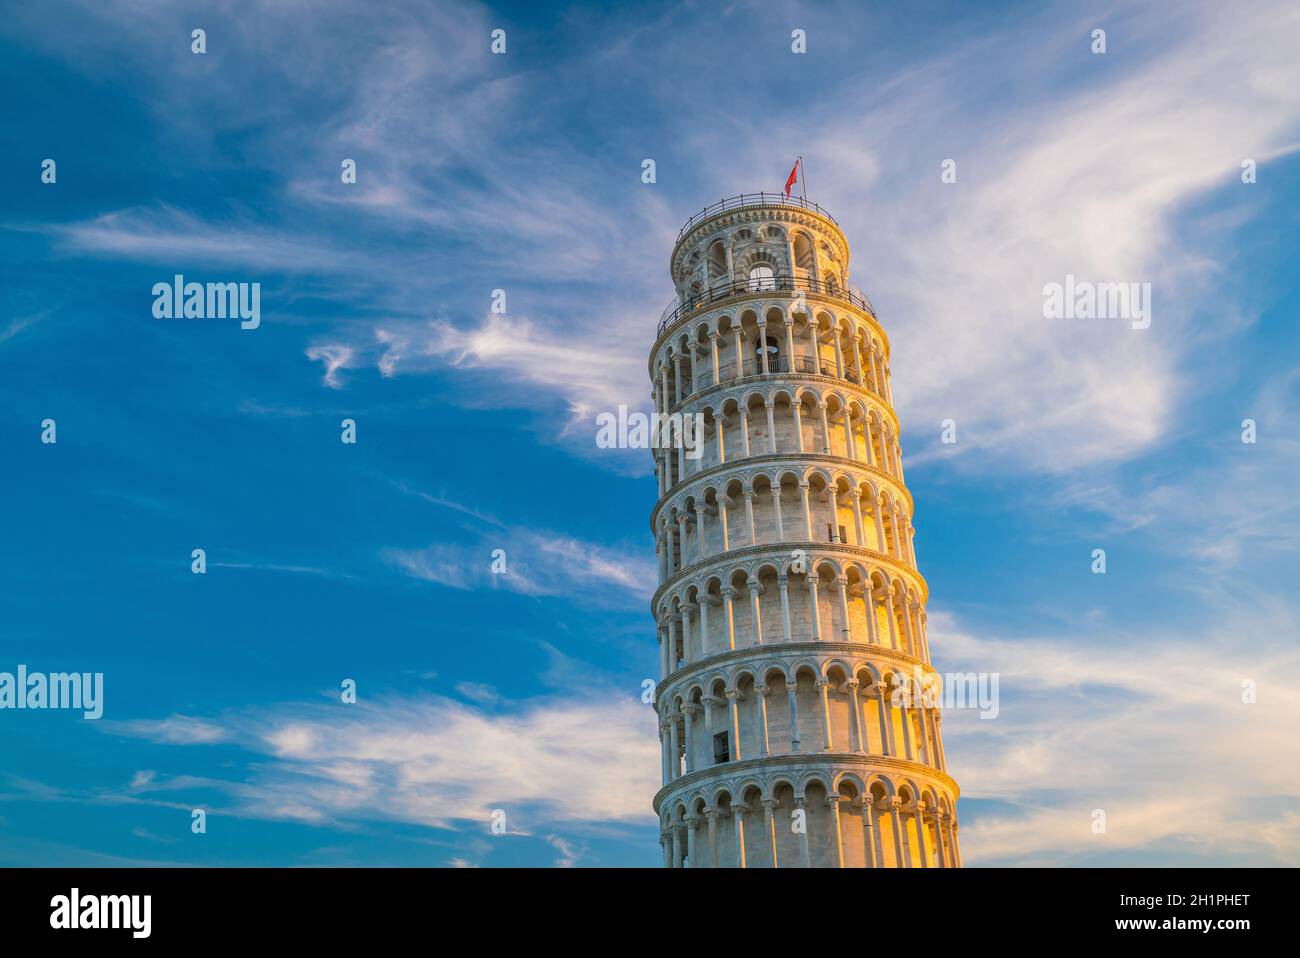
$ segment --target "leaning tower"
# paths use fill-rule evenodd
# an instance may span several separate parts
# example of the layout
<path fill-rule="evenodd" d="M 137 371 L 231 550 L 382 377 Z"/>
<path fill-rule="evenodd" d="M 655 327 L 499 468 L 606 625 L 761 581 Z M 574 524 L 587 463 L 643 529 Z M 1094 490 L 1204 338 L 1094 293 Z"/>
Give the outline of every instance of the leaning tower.
<path fill-rule="evenodd" d="M 654 798 L 665 867 L 955 867 L 961 864 L 955 812 L 958 786 L 947 773 L 926 632 L 926 584 L 918 572 L 913 543 L 913 503 L 902 473 L 898 419 L 892 407 L 888 339 L 868 300 L 848 282 L 849 246 L 834 219 L 818 205 L 777 194 L 752 194 L 725 200 L 694 215 L 681 230 L 670 260 L 677 296 L 661 319 L 649 362 L 656 412 L 702 424 L 698 434 L 654 449 L 660 496 L 652 514 L 660 581 L 651 603 L 658 630 L 661 669 L 655 697 L 662 744 L 662 787 Z"/>

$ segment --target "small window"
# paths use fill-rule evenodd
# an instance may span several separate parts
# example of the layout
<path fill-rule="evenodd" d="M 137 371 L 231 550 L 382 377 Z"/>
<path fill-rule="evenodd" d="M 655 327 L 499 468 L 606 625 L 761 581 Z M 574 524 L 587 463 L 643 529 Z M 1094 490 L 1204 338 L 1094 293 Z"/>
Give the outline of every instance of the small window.
<path fill-rule="evenodd" d="M 759 265 L 751 269 L 749 275 L 749 290 L 754 291 L 771 290 L 775 289 L 774 273 L 772 267 L 765 265 Z"/>
<path fill-rule="evenodd" d="M 721 764 L 729 761 L 729 733 L 724 731 L 720 733 L 715 734 L 713 738 L 714 760 L 714 764 Z"/>

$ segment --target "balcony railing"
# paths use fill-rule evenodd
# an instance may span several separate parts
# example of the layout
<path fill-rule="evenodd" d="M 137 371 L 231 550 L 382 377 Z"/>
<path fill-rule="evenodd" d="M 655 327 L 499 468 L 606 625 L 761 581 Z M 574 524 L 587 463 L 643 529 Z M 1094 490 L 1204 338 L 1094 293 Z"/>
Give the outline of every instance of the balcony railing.
<path fill-rule="evenodd" d="M 719 213 L 727 210 L 751 206 L 788 206 L 801 208 L 813 211 L 835 223 L 834 217 L 820 205 L 795 196 L 788 196 L 783 193 L 769 193 L 762 192 L 755 194 L 742 194 L 721 200 L 717 203 L 703 209 L 689 218 L 679 233 L 678 241 L 696 224 Z"/>
<path fill-rule="evenodd" d="M 868 299 L 859 291 L 848 290 L 835 284 L 798 276 L 781 275 L 773 277 L 758 277 L 715 284 L 709 289 L 694 295 L 683 301 L 675 300 L 669 303 L 661 316 L 657 331 L 658 335 L 686 315 L 735 296 L 768 291 L 804 291 L 849 302 L 878 319 Z"/>
<path fill-rule="evenodd" d="M 778 374 L 794 372 L 834 377 L 838 374 L 833 362 L 808 356 L 797 356 L 792 368 L 785 355 L 769 357 L 768 374 Z M 739 378 L 763 375 L 761 359 L 745 359 L 742 369 L 743 377 L 736 377 L 736 365 L 734 361 L 719 364 L 719 383 L 733 382 Z M 694 382 L 687 373 L 683 396 L 686 397 L 714 386 L 712 369 L 704 369 L 699 372 Z M 846 367 L 843 379 L 862 385 L 870 385 L 854 370 Z"/>

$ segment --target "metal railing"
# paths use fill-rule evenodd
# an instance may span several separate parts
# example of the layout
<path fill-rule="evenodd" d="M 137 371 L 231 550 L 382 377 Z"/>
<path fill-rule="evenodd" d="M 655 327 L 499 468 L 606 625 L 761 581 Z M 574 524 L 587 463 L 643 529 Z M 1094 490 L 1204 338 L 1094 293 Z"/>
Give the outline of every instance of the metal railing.
<path fill-rule="evenodd" d="M 868 299 L 859 291 L 848 290 L 837 285 L 802 277 L 783 275 L 772 277 L 758 277 L 715 284 L 709 289 L 693 295 L 683 302 L 676 299 L 668 304 L 661 316 L 657 330 L 657 336 L 683 316 L 734 296 L 771 291 L 805 291 L 846 301 L 869 313 L 872 317 L 878 319 Z"/>
<path fill-rule="evenodd" d="M 838 376 L 834 364 L 824 359 L 807 356 L 797 356 L 793 366 L 785 355 L 769 356 L 768 374 L 778 374 L 795 372 L 832 377 Z M 761 359 L 745 359 L 741 377 L 736 377 L 736 365 L 734 361 L 720 363 L 718 382 L 724 384 L 739 379 L 763 374 Z M 687 384 L 682 395 L 689 396 L 714 386 L 712 369 L 704 369 L 697 374 L 696 381 L 686 376 Z M 846 367 L 843 376 L 845 380 L 867 386 L 867 381 L 854 370 Z"/>
<path fill-rule="evenodd" d="M 762 192 L 755 194 L 743 194 L 723 199 L 691 216 L 679 232 L 678 241 L 696 224 L 721 212 L 747 206 L 791 206 L 813 211 L 838 225 L 833 216 L 818 204 L 796 196 L 787 196 L 783 193 L 769 193 Z"/>

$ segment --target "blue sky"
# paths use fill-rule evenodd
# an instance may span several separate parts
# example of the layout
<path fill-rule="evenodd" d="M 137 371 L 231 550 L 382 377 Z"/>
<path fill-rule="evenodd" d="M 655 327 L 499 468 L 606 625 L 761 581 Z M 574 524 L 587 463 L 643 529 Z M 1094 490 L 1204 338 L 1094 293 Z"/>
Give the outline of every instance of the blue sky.
<path fill-rule="evenodd" d="M 657 865 L 658 740 L 640 682 L 655 673 L 650 455 L 596 447 L 596 413 L 649 403 L 645 359 L 671 288 L 667 255 L 685 217 L 726 194 L 780 188 L 795 154 L 807 157 L 810 196 L 836 214 L 853 247 L 852 280 L 870 295 L 892 337 L 894 386 L 938 668 L 1002 673 L 999 719 L 953 711 L 943 725 L 968 864 L 1294 864 L 1300 847 L 1297 440 L 1300 14 L 1289 4 L 1139 6 L 694 4 L 630 8 L 328 3 L 169 4 L 136 2 L 29 4 L 0 22 L 0 184 L 0 669 L 103 671 L 106 715 L 0 711 L 0 864 Z M 150 288 L 179 272 L 197 280 L 261 282 L 262 325 L 153 319 Z M 1066 277 L 1153 284 L 1153 324 L 1043 318 L 1042 286 Z M 492 550 L 506 549 L 510 576 L 490 574 Z M 208 834 L 190 834 L 191 809 L 208 810 Z M 507 54 L 489 54 L 489 32 L 507 30 Z M 206 549 L 208 574 L 190 574 L 191 549 Z M 357 160 L 358 183 L 339 183 L 342 159 Z M 359 683 L 355 706 L 338 702 L 344 678 Z M 342 418 L 356 419 L 358 443 L 339 442 Z M 1094 548 L 1107 550 L 1107 575 L 1089 572 Z M 507 314 L 489 312 L 493 289 L 507 290 Z M 57 420 L 58 444 L 39 442 L 45 418 Z M 193 28 L 207 30 L 207 54 L 190 52 Z M 1258 442 L 1241 443 L 1242 419 L 1257 420 Z M 794 28 L 807 31 L 808 53 L 790 53 Z M 42 159 L 57 160 L 57 183 L 41 183 Z M 957 444 L 939 442 L 945 418 L 957 421 Z M 507 811 L 508 834 L 488 829 L 496 808 Z M 656 160 L 657 183 L 641 183 L 642 159 Z M 1107 810 L 1107 834 L 1090 831 L 1095 808 Z M 1089 50 L 1097 27 L 1108 31 L 1105 55 Z M 1241 182 L 1242 160 L 1257 161 L 1257 183 Z"/>

